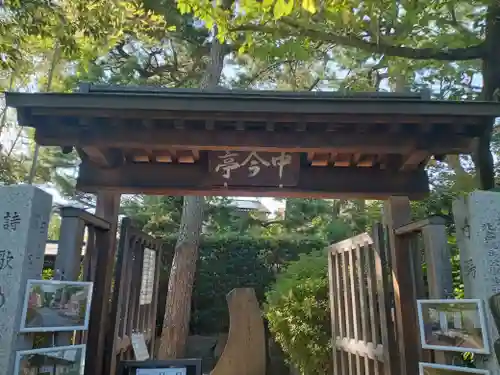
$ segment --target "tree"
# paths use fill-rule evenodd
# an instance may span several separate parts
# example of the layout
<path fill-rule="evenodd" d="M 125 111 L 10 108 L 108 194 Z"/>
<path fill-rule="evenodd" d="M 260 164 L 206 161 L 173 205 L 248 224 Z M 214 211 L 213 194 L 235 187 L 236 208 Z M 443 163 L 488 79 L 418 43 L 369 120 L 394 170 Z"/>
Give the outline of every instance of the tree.
<path fill-rule="evenodd" d="M 75 66 L 87 70 L 92 62 L 123 38 L 125 33 L 131 33 L 139 37 L 165 27 L 162 19 L 136 2 L 95 1 L 90 5 L 84 1 L 65 1 L 49 2 L 42 0 L 29 0 L 25 1 L 7 0 L 2 5 L 0 21 L 0 56 L 0 88 L 4 86 L 3 81 L 8 82 L 7 86 L 8 90 L 25 89 L 34 86 L 36 90 L 51 91 L 64 91 L 68 89 L 67 77 L 75 75 Z M 32 141 L 32 152 L 21 158 L 16 148 L 17 142 L 26 131 L 21 127 L 18 131 L 12 146 L 7 153 L 7 161 L 21 159 L 24 165 L 31 160 L 32 166 L 27 179 L 31 182 L 48 176 L 48 169 L 39 173 L 37 162 L 40 150 Z M 7 119 L 5 106 L 0 113 L 0 135 L 6 127 Z M 61 154 L 58 159 L 66 164 L 77 159 L 75 155 L 65 157 Z M 14 177 L 19 181 L 18 177 L 11 174 L 5 177 L 8 183 Z M 61 175 L 53 174 L 60 179 Z M 43 182 L 51 180 L 46 178 Z"/>
<path fill-rule="evenodd" d="M 184 198 L 180 229 L 176 245 L 170 273 L 165 311 L 165 315 L 158 357 L 162 359 L 183 357 L 189 330 L 192 291 L 198 256 L 198 249 L 202 230 L 205 200 L 203 196 L 186 196 Z M 217 88 L 222 72 L 225 54 L 223 45 L 216 37 L 218 28 L 214 27 L 214 35 L 211 42 L 210 55 L 210 62 L 200 85 L 200 89 L 212 89 Z"/>
<path fill-rule="evenodd" d="M 326 1 L 314 0 L 292 1 L 250 0 L 238 5 L 238 11 L 220 9 L 210 12 L 211 1 L 180 0 L 178 4 L 181 11 L 193 14 L 208 23 L 217 23 L 221 30 L 220 39 L 245 40 L 244 48 L 254 51 L 262 48 L 262 40 L 269 36 L 269 42 L 274 43 L 277 39 L 282 43 L 299 40 L 302 45 L 318 43 L 329 46 L 331 53 L 336 56 L 340 47 L 351 49 L 363 52 L 379 63 L 397 62 L 390 64 L 394 71 L 393 78 L 404 77 L 405 73 L 396 63 L 408 58 L 411 62 L 426 61 L 439 62 L 455 68 L 463 61 L 480 61 L 483 80 L 482 99 L 498 101 L 500 97 L 500 51 L 496 42 L 500 36 L 500 2 L 492 0 L 473 1 L 451 0 L 435 2 L 401 1 Z M 488 190 L 494 187 L 494 164 L 490 149 L 493 124 L 489 120 L 486 131 L 481 137 L 473 157 L 481 187 Z"/>

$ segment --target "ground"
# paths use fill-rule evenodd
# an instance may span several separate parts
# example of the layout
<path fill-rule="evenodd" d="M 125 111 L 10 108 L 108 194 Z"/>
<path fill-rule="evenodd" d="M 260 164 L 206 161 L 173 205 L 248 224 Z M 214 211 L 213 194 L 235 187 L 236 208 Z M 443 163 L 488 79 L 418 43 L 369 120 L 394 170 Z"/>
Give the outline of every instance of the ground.
<path fill-rule="evenodd" d="M 47 307 L 43 307 L 36 310 L 37 314 L 30 323 L 29 326 L 57 327 L 64 326 L 73 326 L 79 323 L 73 319 L 59 314 L 58 310 L 51 309 Z"/>

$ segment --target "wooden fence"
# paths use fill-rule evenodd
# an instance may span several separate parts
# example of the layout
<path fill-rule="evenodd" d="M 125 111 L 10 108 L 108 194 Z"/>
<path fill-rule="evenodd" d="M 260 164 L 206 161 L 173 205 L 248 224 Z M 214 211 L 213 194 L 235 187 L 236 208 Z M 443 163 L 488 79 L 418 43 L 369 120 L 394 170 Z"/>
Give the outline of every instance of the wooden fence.
<path fill-rule="evenodd" d="M 160 269 L 160 261 L 162 242 L 133 227 L 132 222 L 127 218 L 123 218 L 120 233 L 120 239 L 116 261 L 114 283 L 106 346 L 110 352 L 104 359 L 104 374 L 115 374 L 117 364 L 122 360 L 129 360 L 134 359 L 130 336 L 134 333 L 141 333 L 145 336 L 150 355 L 154 354 L 155 346 L 155 335 Z"/>
<path fill-rule="evenodd" d="M 342 375 L 375 375 L 379 374 L 396 375 L 399 369 L 398 352 L 395 342 L 395 329 L 392 311 L 394 305 L 391 278 L 391 268 L 387 248 L 385 244 L 383 228 L 380 224 L 375 224 L 372 237 L 366 233 L 356 236 L 330 246 L 328 251 L 329 265 L 330 298 L 332 325 L 334 374 Z"/>
<path fill-rule="evenodd" d="M 131 333 L 144 333 L 150 354 L 154 352 L 157 308 L 162 242 L 133 227 L 132 222 L 127 218 L 122 220 L 119 245 L 115 256 L 113 236 L 110 223 L 95 215 L 74 207 L 65 207 L 60 210 L 62 220 L 60 237 L 57 248 L 57 253 L 53 266 L 55 279 L 91 281 L 94 283 L 89 326 L 88 332 L 60 333 L 56 334 L 56 345 L 68 345 L 72 343 L 87 343 L 85 375 L 115 374 L 118 361 L 132 358 Z M 48 258 L 53 258 L 55 254 L 49 254 Z"/>
<path fill-rule="evenodd" d="M 72 343 L 87 343 L 86 358 L 86 374 L 101 375 L 102 364 L 105 348 L 106 321 L 109 311 L 110 279 L 105 276 L 112 271 L 113 260 L 112 255 L 111 227 L 109 222 L 78 208 L 70 207 L 64 207 L 60 209 L 61 221 L 61 227 L 57 253 L 54 265 L 54 279 L 90 281 L 94 283 L 89 326 L 88 333 L 77 332 L 73 338 L 73 333 L 57 333 L 56 338 L 56 345 L 68 345 Z M 88 237 L 84 243 L 85 233 Z"/>

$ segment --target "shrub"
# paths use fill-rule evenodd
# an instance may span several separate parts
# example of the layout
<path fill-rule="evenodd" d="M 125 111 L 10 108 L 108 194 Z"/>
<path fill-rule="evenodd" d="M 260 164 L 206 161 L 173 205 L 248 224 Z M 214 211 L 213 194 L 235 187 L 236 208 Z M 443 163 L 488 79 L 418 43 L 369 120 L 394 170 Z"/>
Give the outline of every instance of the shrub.
<path fill-rule="evenodd" d="M 327 256 L 321 251 L 316 251 L 312 253 L 301 255 L 299 260 L 291 262 L 284 272 L 280 274 L 272 288 L 266 295 L 267 302 L 265 308 L 265 313 L 269 324 L 269 328 L 287 356 L 288 361 L 298 369 L 303 375 L 333 374 L 332 357 L 330 311 L 329 304 L 327 266 Z"/>
<path fill-rule="evenodd" d="M 229 319 L 226 294 L 234 288 L 249 287 L 254 288 L 259 302 L 263 303 L 265 299 L 265 291 L 269 289 L 275 280 L 275 275 L 290 261 L 298 260 L 300 254 L 323 250 L 328 245 L 324 240 L 310 236 L 262 237 L 230 234 L 219 236 L 205 236 L 200 245 L 198 262 L 193 293 L 191 319 L 191 334 L 211 334 L 228 331 L 229 325 Z M 164 254 L 163 280 L 167 283 L 169 272 L 168 264 L 172 254 Z M 166 238 L 166 253 L 171 252 L 175 244 L 175 238 Z M 160 306 L 160 318 L 163 317 L 163 306 Z M 165 304 L 160 298 L 159 304 Z"/>

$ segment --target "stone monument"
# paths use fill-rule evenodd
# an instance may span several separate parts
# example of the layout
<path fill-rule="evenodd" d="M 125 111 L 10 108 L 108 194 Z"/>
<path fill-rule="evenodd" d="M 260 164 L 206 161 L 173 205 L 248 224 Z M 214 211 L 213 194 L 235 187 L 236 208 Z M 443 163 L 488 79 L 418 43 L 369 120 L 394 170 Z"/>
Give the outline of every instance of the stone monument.
<path fill-rule="evenodd" d="M 209 375 L 231 375 L 235 374 L 244 375 L 264 375 L 266 372 L 266 349 L 263 320 L 262 315 L 254 289 L 250 288 L 237 288 L 229 292 L 226 298 L 228 303 L 230 319 L 230 325 L 228 337 L 224 350 L 215 367 Z"/>
<path fill-rule="evenodd" d="M 0 375 L 13 375 L 16 350 L 31 349 L 31 339 L 26 335 L 18 335 L 27 279 L 39 279 L 41 275 L 52 202 L 52 196 L 43 191 L 30 185 L 0 187 L 0 347 Z"/>
<path fill-rule="evenodd" d="M 500 292 L 500 192 L 476 191 L 461 199 L 456 200 L 453 205 L 453 211 L 456 228 L 457 241 L 460 251 L 461 270 L 464 283 L 465 298 L 483 299 L 486 318 L 487 332 L 492 356 L 477 356 L 476 363 L 477 368 L 489 369 L 492 375 L 500 375 L 500 366 L 494 354 L 493 343 L 500 337 L 488 304 L 489 298 Z"/>

